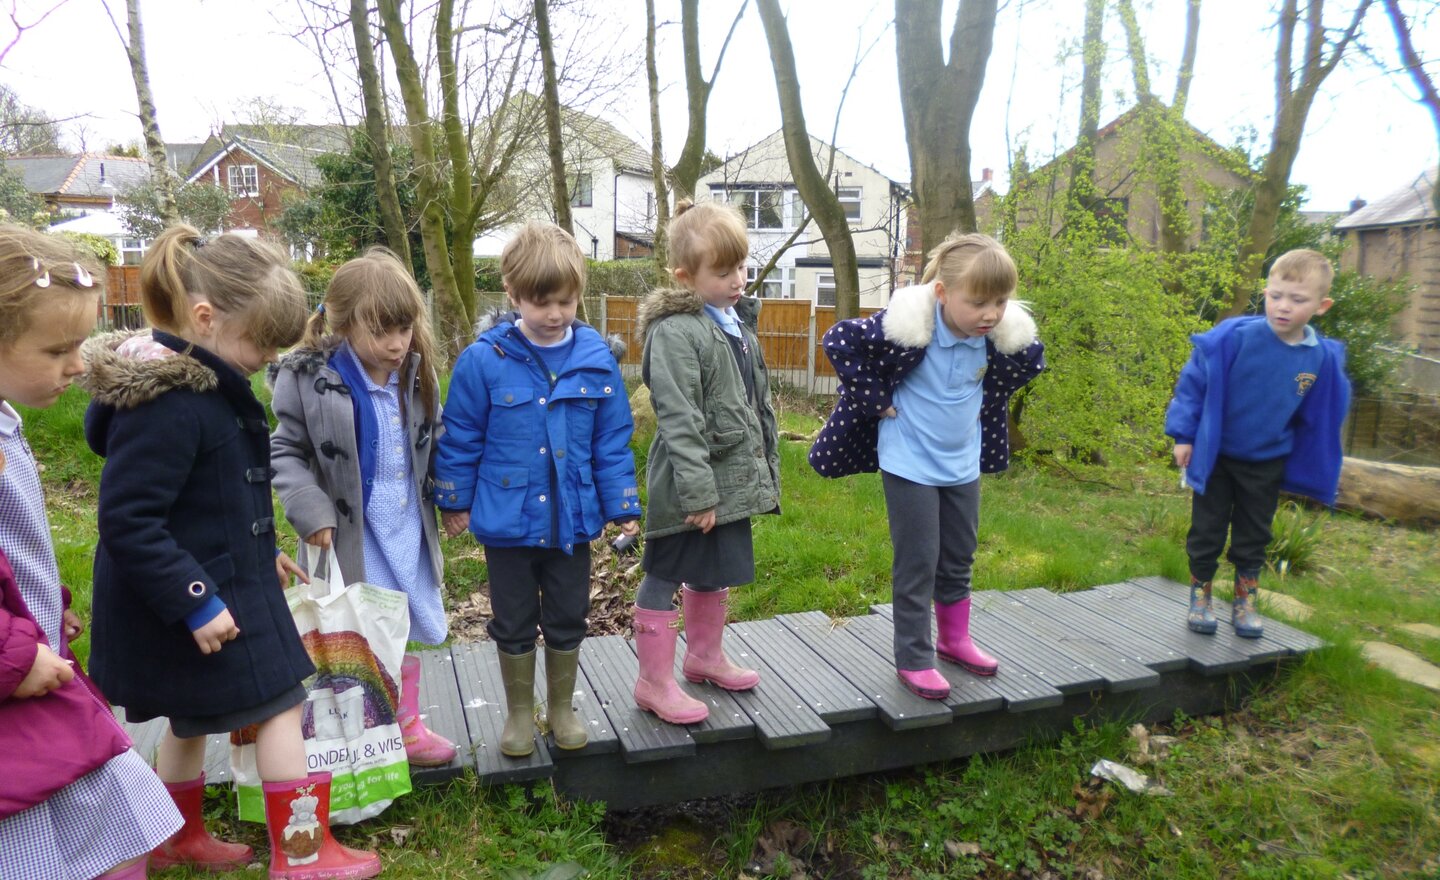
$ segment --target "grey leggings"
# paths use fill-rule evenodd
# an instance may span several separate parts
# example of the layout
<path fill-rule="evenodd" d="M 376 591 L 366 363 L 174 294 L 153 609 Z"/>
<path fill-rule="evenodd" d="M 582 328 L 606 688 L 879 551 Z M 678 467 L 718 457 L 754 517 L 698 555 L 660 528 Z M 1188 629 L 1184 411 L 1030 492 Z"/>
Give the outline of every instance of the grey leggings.
<path fill-rule="evenodd" d="M 682 582 L 669 580 L 646 573 L 637 592 L 636 604 L 642 609 L 660 611 L 669 611 L 674 609 L 674 597 Z M 725 587 L 713 587 L 690 583 L 684 585 L 697 592 L 711 592 L 723 589 Z"/>

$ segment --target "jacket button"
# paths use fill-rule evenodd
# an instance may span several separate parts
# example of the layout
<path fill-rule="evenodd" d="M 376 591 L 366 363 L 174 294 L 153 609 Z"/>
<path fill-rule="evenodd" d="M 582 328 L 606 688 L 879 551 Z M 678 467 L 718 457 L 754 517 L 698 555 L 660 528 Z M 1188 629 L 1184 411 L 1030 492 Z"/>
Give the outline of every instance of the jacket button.
<path fill-rule="evenodd" d="M 556 450 L 555 455 L 556 458 L 565 458 L 565 452 L 562 448 L 558 450 Z"/>
<path fill-rule="evenodd" d="M 581 393 L 584 394 L 588 393 L 587 388 L 582 386 L 580 389 Z"/>
<path fill-rule="evenodd" d="M 605 386 L 603 390 L 604 390 L 604 393 L 608 394 L 612 393 L 612 387 L 610 386 Z"/>
<path fill-rule="evenodd" d="M 187 590 L 192 597 L 200 597 L 206 594 L 206 585 L 201 581 L 194 581 L 188 585 Z"/>
<path fill-rule="evenodd" d="M 542 455 L 546 454 L 546 447 L 541 446 L 538 451 L 540 455 Z"/>
<path fill-rule="evenodd" d="M 451 493 L 448 497 L 449 501 L 453 502 L 457 500 L 457 496 L 453 493 Z"/>
<path fill-rule="evenodd" d="M 538 500 L 543 503 L 547 501 L 547 496 L 543 494 L 539 495 Z"/>
<path fill-rule="evenodd" d="M 510 480 L 508 477 L 502 478 L 501 483 L 503 487 L 508 487 L 510 484 Z"/>
<path fill-rule="evenodd" d="M 542 397 L 538 399 L 538 404 L 543 406 L 546 402 L 546 398 Z"/>
<path fill-rule="evenodd" d="M 507 394 L 503 400 L 507 403 L 513 402 L 514 398 L 512 394 Z"/>

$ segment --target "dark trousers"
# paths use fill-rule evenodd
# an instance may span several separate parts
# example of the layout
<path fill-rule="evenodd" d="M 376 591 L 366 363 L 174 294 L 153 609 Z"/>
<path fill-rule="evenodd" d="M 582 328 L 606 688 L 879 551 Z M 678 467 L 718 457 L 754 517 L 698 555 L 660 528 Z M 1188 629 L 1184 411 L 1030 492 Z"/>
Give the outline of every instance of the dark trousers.
<path fill-rule="evenodd" d="M 585 636 L 590 584 L 590 545 L 578 541 L 571 556 L 559 550 L 528 547 L 484 547 L 489 574 L 493 617 L 486 629 L 501 651 L 514 655 L 527 653 L 534 649 L 537 632 L 542 632 L 548 647 L 562 652 L 577 648 Z"/>
<path fill-rule="evenodd" d="M 897 669 L 916 670 L 931 668 L 936 664 L 931 634 L 932 600 L 950 604 L 970 597 L 972 563 L 977 546 L 980 499 L 980 480 L 957 486 L 928 486 L 882 471 L 882 478 L 893 550 L 892 575 L 892 600 L 895 654 Z"/>
<path fill-rule="evenodd" d="M 1272 525 L 1286 462 L 1286 457 L 1256 462 L 1243 461 L 1220 456 L 1202 494 L 1194 493 L 1192 501 L 1192 520 L 1186 544 L 1192 578 L 1204 582 L 1211 582 L 1218 568 L 1218 560 L 1229 532 L 1230 544 L 1228 558 L 1240 576 L 1257 577 L 1265 562 L 1266 550 L 1272 536 Z"/>

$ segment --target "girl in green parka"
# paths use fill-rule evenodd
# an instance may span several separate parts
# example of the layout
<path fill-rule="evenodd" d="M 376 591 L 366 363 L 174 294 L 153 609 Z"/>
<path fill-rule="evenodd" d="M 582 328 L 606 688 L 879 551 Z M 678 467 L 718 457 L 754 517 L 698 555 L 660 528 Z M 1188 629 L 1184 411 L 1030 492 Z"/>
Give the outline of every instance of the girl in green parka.
<path fill-rule="evenodd" d="M 680 288 L 655 290 L 641 303 L 639 321 L 644 344 L 642 372 L 658 420 L 648 457 L 648 509 L 643 567 L 646 573 L 638 591 L 633 625 L 640 672 L 634 691 L 637 705 L 674 724 L 695 724 L 707 718 L 707 705 L 686 695 L 675 682 L 673 664 L 680 615 L 672 599 L 681 586 L 687 645 L 682 671 L 690 682 L 709 682 L 729 690 L 749 690 L 759 682 L 758 672 L 733 665 L 721 649 L 729 588 L 755 580 L 750 517 L 779 511 L 777 424 L 771 402 L 766 368 L 754 328 L 760 301 L 744 296 L 748 242 L 744 220 L 731 205 L 681 201 L 668 228 L 670 269 Z"/>

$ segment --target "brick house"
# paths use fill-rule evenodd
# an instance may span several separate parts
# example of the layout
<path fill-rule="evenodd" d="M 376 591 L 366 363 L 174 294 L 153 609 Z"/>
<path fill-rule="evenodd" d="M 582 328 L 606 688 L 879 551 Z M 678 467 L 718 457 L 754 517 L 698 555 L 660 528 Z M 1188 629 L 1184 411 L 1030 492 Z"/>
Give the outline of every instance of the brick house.
<path fill-rule="evenodd" d="M 188 169 L 183 174 L 187 182 L 206 181 L 225 189 L 231 197 L 231 212 L 225 223 L 226 231 L 256 235 L 262 230 L 271 231 L 289 199 L 322 182 L 313 160 L 324 153 L 349 151 L 348 130 L 343 126 L 323 125 L 251 126 L 229 125 L 200 145 Z"/>
<path fill-rule="evenodd" d="M 1438 172 L 1431 169 L 1421 173 L 1410 183 L 1369 204 L 1358 202 L 1354 211 L 1335 224 L 1334 231 L 1344 244 L 1340 261 L 1341 267 L 1388 281 L 1407 279 L 1413 284 L 1409 305 L 1396 317 L 1394 331 L 1403 342 L 1429 358 L 1440 358 L 1440 221 L 1432 201 Z"/>

